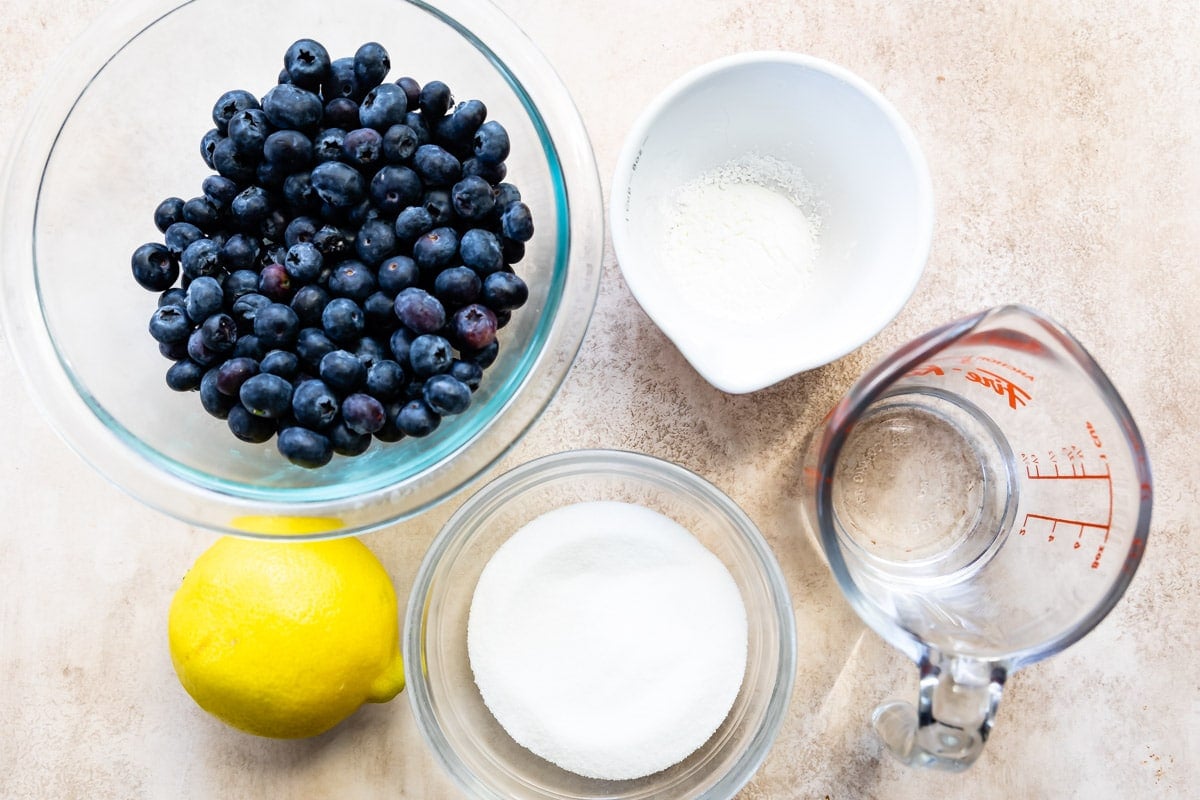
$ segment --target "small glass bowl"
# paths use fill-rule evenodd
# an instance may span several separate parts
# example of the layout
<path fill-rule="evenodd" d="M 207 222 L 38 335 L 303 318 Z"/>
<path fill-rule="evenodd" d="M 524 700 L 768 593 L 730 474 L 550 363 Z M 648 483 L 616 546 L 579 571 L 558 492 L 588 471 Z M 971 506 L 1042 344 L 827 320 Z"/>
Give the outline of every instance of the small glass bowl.
<path fill-rule="evenodd" d="M 17 362 L 54 427 L 83 458 L 132 496 L 189 523 L 229 533 L 330 536 L 364 532 L 422 511 L 470 482 L 503 455 L 540 415 L 563 381 L 583 339 L 599 286 L 604 224 L 600 186 L 586 132 L 565 87 L 523 33 L 494 6 L 474 0 L 446 0 L 434 6 L 415 0 L 262 0 L 133 0 L 115 5 L 66 53 L 37 96 L 10 154 L 0 207 L 0 304 Z M 516 270 L 530 285 L 531 297 L 501 332 L 501 351 L 466 413 L 446 421 L 427 439 L 374 444 L 366 454 L 311 471 L 290 465 L 272 443 L 242 444 L 203 410 L 195 393 L 174 394 L 163 384 L 167 362 L 145 329 L 157 297 L 136 285 L 130 272 L 130 253 L 145 241 L 162 241 L 151 217 L 164 196 L 195 197 L 208 170 L 200 159 L 200 138 L 212 126 L 211 105 L 226 89 L 245 88 L 260 96 L 275 83 L 287 45 L 303 36 L 322 40 L 334 57 L 350 55 L 365 41 L 380 41 L 393 55 L 389 81 L 403 75 L 447 82 L 459 100 L 479 98 L 512 135 L 509 175 L 533 210 L 537 230 Z"/>
<path fill-rule="evenodd" d="M 437 759 L 470 797 L 497 800 L 516 798 L 639 800 L 643 798 L 731 798 L 753 775 L 765 757 L 782 723 L 793 685 L 796 660 L 795 626 L 789 594 L 775 557 L 751 520 L 721 491 L 684 468 L 644 455 L 618 451 L 570 451 L 538 459 L 500 476 L 475 494 L 450 518 L 429 549 L 417 575 L 407 609 L 403 639 L 409 697 L 418 726 Z M 636 503 L 668 516 L 684 526 L 726 565 L 741 591 L 750 627 L 745 678 L 729 715 L 711 738 L 687 759 L 654 775 L 630 781 L 603 781 L 578 776 L 541 759 L 512 740 L 489 712 L 474 682 L 467 651 L 467 619 L 478 576 L 498 547 L 529 521 L 557 507 L 600 499 Z"/>

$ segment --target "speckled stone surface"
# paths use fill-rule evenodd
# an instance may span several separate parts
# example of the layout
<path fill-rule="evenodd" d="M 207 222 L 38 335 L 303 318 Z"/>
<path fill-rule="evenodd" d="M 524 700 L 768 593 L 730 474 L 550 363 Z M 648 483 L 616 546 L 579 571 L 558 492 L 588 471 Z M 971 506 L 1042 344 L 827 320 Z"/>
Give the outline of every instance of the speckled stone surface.
<path fill-rule="evenodd" d="M 578 361 L 551 408 L 500 468 L 562 449 L 595 446 L 628 448 L 667 458 L 695 470 L 729 493 L 761 527 L 779 556 L 793 596 L 800 643 L 796 686 L 783 732 L 742 798 L 1182 798 L 1200 795 L 1200 537 L 1195 536 L 1200 479 L 1194 405 L 1200 394 L 1200 137 L 1200 15 L 1191 0 L 1123 3 L 796 2 L 503 0 L 502 4 L 555 64 L 586 120 L 606 190 L 622 139 L 641 108 L 674 77 L 709 59 L 748 49 L 799 50 L 843 64 L 880 88 L 910 122 L 929 159 L 938 218 L 928 270 L 907 308 L 884 332 L 851 356 L 753 395 L 726 396 L 704 383 L 633 302 L 609 247 L 597 310 Z M 882 753 L 867 724 L 877 702 L 916 693 L 916 669 L 860 625 L 798 528 L 797 458 L 803 439 L 856 376 L 877 358 L 935 324 L 1009 300 L 1031 304 L 1065 323 L 1103 364 L 1143 428 L 1158 483 L 1151 538 L 1144 561 L 1123 602 L 1089 637 L 1060 655 L 1018 673 L 1008 685 L 994 734 L 980 763 L 962 776 L 907 770 Z M 261 741 L 229 730 L 197 709 L 175 680 L 165 644 L 166 607 L 187 566 L 213 539 L 129 500 L 83 463 L 49 430 L 23 389 L 7 348 L 0 348 L 0 739 L 0 798 L 454 798 L 458 793 L 424 749 L 405 700 L 367 708 L 330 734 L 304 742 Z M 105 7 L 101 0 L 0 2 L 0 142 L 10 142 L 21 109 L 46 66 Z M 405 596 L 425 547 L 458 499 L 414 522 L 369 536 Z"/>

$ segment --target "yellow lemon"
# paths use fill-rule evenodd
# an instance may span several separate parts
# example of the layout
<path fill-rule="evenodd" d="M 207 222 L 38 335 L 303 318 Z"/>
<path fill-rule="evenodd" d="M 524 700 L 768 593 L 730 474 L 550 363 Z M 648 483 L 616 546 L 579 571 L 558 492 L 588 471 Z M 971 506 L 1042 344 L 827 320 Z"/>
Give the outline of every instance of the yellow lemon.
<path fill-rule="evenodd" d="M 257 735 L 279 738 L 297 738 L 318 735 L 339 723 L 365 702 L 387 702 L 404 688 L 403 664 L 398 647 L 398 607 L 393 584 L 380 562 L 364 544 L 353 537 L 320 542 L 278 542 L 224 537 L 201 555 L 186 575 L 170 606 L 168 625 L 170 651 L 175 670 L 184 688 L 201 707 L 235 728 Z"/>

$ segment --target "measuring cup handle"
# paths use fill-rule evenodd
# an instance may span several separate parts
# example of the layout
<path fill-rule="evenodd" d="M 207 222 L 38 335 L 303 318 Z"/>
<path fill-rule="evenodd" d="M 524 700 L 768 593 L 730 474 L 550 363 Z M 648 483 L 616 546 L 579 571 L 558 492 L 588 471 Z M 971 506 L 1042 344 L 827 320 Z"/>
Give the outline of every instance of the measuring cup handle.
<path fill-rule="evenodd" d="M 933 655 L 921 660 L 919 697 L 917 707 L 899 700 L 880 705 L 873 714 L 873 726 L 890 751 L 906 764 L 952 771 L 963 771 L 978 758 L 991 730 L 1007 674 L 1003 666 L 960 658 L 943 659 Z"/>

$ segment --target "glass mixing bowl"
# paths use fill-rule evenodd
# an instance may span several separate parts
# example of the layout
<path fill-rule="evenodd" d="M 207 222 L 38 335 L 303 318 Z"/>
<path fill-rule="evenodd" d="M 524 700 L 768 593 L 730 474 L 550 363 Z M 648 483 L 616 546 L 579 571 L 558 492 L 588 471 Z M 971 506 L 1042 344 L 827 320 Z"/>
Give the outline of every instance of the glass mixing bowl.
<path fill-rule="evenodd" d="M 586 132 L 566 89 L 523 33 L 495 7 L 477 0 L 447 0 L 436 5 L 396 0 L 266 0 L 247 4 L 236 0 L 136 0 L 115 4 L 58 63 L 32 106 L 11 151 L 3 190 L 0 295 L 8 337 L 21 370 L 53 425 L 80 455 L 120 487 L 146 503 L 190 523 L 230 533 L 330 536 L 363 532 L 417 513 L 461 488 L 501 457 L 534 422 L 560 386 L 579 348 L 594 305 L 600 276 L 604 226 L 600 186 Z M 432 437 L 374 444 L 366 454 L 310 470 L 294 466 L 279 455 L 273 443 L 245 444 L 232 437 L 224 422 L 205 414 L 195 393 L 174 393 L 164 385 L 166 361 L 145 329 L 157 297 L 133 282 L 129 254 L 144 241 L 163 241 L 153 223 L 153 210 L 164 196 L 197 196 L 208 170 L 198 154 L 215 99 L 228 89 L 245 88 L 260 96 L 275 83 L 287 45 L 304 36 L 323 42 L 333 57 L 350 56 L 365 41 L 379 41 L 392 53 L 391 81 L 403 75 L 447 82 L 458 100 L 478 97 L 513 140 L 508 175 L 533 211 L 537 230 L 516 270 L 530 286 L 531 297 L 500 333 L 501 349 L 466 414 L 446 419 Z"/>
<path fill-rule="evenodd" d="M 407 607 L 403 640 L 408 695 L 418 725 L 436 758 L 469 796 L 486 800 L 586 800 L 602 798 L 609 800 L 684 800 L 730 798 L 752 777 L 771 747 L 786 712 L 794 680 L 796 660 L 796 634 L 789 592 L 773 553 L 751 520 L 725 495 L 703 479 L 678 466 L 638 453 L 602 451 L 568 451 L 536 460 L 504 474 L 477 492 L 449 519 L 429 549 L 418 572 Z M 741 688 L 727 717 L 710 739 L 682 762 L 646 778 L 624 781 L 602 781 L 574 775 L 534 755 L 509 737 L 488 710 L 474 682 L 467 650 L 467 621 L 474 590 L 482 570 L 496 550 L 526 523 L 549 511 L 569 504 L 599 500 L 633 502 L 668 516 L 686 528 L 726 566 L 740 590 L 748 619 L 747 665 Z"/>

